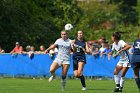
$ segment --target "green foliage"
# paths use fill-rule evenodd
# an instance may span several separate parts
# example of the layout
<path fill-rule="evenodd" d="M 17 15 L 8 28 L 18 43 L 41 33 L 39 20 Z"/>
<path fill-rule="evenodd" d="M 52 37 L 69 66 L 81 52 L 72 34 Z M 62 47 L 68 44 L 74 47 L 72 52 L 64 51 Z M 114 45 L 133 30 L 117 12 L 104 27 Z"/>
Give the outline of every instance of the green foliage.
<path fill-rule="evenodd" d="M 71 23 L 74 27 L 73 31 L 69 32 L 70 38 L 75 38 L 78 30 L 83 30 L 85 35 L 84 35 L 86 40 L 91 40 L 100 39 L 102 35 L 106 35 L 107 39 L 110 40 L 111 38 L 111 34 L 115 31 L 123 31 L 124 33 L 122 37 L 122 39 L 129 41 L 127 42 L 131 42 L 135 39 L 140 28 L 137 24 L 140 24 L 140 0 L 134 0 L 135 1 L 134 5 L 132 5 L 134 3 L 131 3 L 133 0 L 121 0 L 105 0 L 105 2 L 99 2 L 99 0 L 89 0 L 78 4 L 76 0 L 22 0 L 0 0 L 0 33 L 1 31 L 0 38 L 0 46 L 2 46 L 8 53 L 14 46 L 16 41 L 19 41 L 23 47 L 27 46 L 28 45 L 34 45 L 38 50 L 38 47 L 42 44 L 46 44 L 44 45 L 48 47 L 49 44 L 54 42 L 56 39 L 60 37 L 60 31 L 64 29 L 64 25 L 67 23 Z M 129 5 L 131 5 L 132 6 L 130 10 L 135 10 L 130 15 L 128 10 L 127 12 L 127 7 L 129 7 Z M 126 10 L 124 13 L 119 11 L 121 11 L 120 8 L 121 4 L 125 11 Z M 123 4 L 126 5 L 126 6 L 123 6 Z M 130 38 L 127 37 L 132 37 Z"/>
<path fill-rule="evenodd" d="M 60 37 L 60 32 L 63 28 L 64 30 L 64 25 L 67 23 L 71 23 L 76 24 L 79 19 L 79 10 L 77 6 L 76 5 L 76 1 L 74 0 L 49 0 L 26 0 L 28 1 L 22 0 L 1 0 L 0 3 L 1 4 L 0 9 L 1 7 L 0 16 L 0 28 L 1 32 L 0 39 L 1 39 L 0 44 L 3 48 L 4 46 L 6 50 L 10 51 L 14 46 L 16 41 L 19 41 L 23 46 L 30 45 L 34 45 L 35 47 L 39 47 L 39 45 L 44 44 L 47 46 L 51 43 L 55 41 L 56 38 Z"/>
<path fill-rule="evenodd" d="M 120 14 L 118 8 L 118 6 L 114 4 L 108 4 L 108 2 L 105 2 L 101 3 L 97 1 L 90 1 L 90 3 L 80 4 L 79 6 L 82 8 L 83 12 L 81 19 L 79 24 L 77 24 L 78 26 L 79 27 L 75 29 L 81 28 L 85 31 L 85 35 L 87 40 L 99 39 L 103 34 L 106 34 L 109 39 L 110 37 L 110 33 L 113 31 L 111 30 L 107 29 L 102 26 L 102 24 L 106 22 L 110 22 L 111 26 L 112 25 L 110 29 L 111 29 L 115 28 L 115 24 L 116 26 L 120 20 L 121 15 Z"/>

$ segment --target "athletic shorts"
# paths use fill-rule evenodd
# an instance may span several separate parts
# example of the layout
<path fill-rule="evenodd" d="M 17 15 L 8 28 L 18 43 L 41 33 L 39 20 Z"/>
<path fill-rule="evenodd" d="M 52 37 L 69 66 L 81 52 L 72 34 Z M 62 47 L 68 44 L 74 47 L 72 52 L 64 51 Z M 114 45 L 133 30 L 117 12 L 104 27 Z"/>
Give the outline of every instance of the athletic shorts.
<path fill-rule="evenodd" d="M 134 62 L 136 63 L 131 63 L 131 66 L 133 69 L 140 68 L 140 62 Z"/>
<path fill-rule="evenodd" d="M 54 58 L 56 59 L 52 62 L 58 63 L 59 66 L 62 66 L 62 64 L 70 64 L 70 60 L 65 60 L 57 58 Z"/>
<path fill-rule="evenodd" d="M 137 55 L 133 54 L 131 60 L 131 65 L 133 69 L 138 68 L 140 68 L 140 55 Z"/>
<path fill-rule="evenodd" d="M 127 67 L 131 67 L 131 64 L 127 61 L 119 61 L 117 64 L 117 66 Z"/>
<path fill-rule="evenodd" d="M 133 63 L 136 62 L 140 62 L 140 55 L 137 55 L 133 54 L 131 58 L 131 62 Z"/>
<path fill-rule="evenodd" d="M 75 57 L 77 58 L 73 58 L 73 68 L 74 70 L 78 70 L 78 62 L 84 62 L 86 65 L 86 58 L 84 57 Z"/>

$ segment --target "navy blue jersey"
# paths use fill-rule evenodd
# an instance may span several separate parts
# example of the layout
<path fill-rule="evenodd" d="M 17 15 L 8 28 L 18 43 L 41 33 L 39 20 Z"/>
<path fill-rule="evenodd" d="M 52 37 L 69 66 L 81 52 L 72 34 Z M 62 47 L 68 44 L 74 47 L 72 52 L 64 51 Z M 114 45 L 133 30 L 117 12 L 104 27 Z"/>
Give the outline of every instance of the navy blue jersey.
<path fill-rule="evenodd" d="M 134 54 L 136 55 L 140 55 L 140 38 L 138 39 L 136 39 L 133 46 L 134 50 Z"/>
<path fill-rule="evenodd" d="M 83 42 L 79 41 L 76 37 L 75 42 L 76 51 L 73 52 L 73 57 L 77 57 L 82 56 L 80 57 L 85 57 L 85 52 L 82 50 L 85 49 L 86 44 L 84 40 L 82 41 Z"/>

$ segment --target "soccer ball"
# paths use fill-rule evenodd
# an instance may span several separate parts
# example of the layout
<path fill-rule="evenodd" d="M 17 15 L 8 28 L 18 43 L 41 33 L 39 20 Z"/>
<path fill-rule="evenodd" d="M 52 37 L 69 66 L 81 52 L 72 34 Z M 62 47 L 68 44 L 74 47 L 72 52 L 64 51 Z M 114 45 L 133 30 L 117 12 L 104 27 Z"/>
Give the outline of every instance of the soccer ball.
<path fill-rule="evenodd" d="M 70 25 L 69 23 L 65 25 L 65 30 L 67 31 L 71 31 L 73 27 L 71 23 Z"/>

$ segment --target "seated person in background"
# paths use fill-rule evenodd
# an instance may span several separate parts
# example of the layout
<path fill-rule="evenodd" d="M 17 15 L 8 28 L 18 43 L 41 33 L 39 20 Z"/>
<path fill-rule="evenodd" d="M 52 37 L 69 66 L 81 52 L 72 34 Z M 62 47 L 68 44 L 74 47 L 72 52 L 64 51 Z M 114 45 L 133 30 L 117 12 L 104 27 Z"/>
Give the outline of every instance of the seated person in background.
<path fill-rule="evenodd" d="M 41 45 L 40 48 L 39 52 L 38 50 L 37 53 L 40 54 L 44 54 L 45 52 L 45 46 Z"/>
<path fill-rule="evenodd" d="M 16 46 L 15 47 L 10 53 L 12 54 L 17 53 L 17 54 L 22 52 L 23 51 L 23 47 L 21 46 L 20 46 L 19 42 L 16 42 Z"/>
<path fill-rule="evenodd" d="M 106 49 L 100 54 L 107 54 L 111 52 L 111 50 L 108 43 L 107 45 L 106 43 Z"/>
<path fill-rule="evenodd" d="M 5 52 L 0 46 L 0 53 L 5 53 Z"/>

